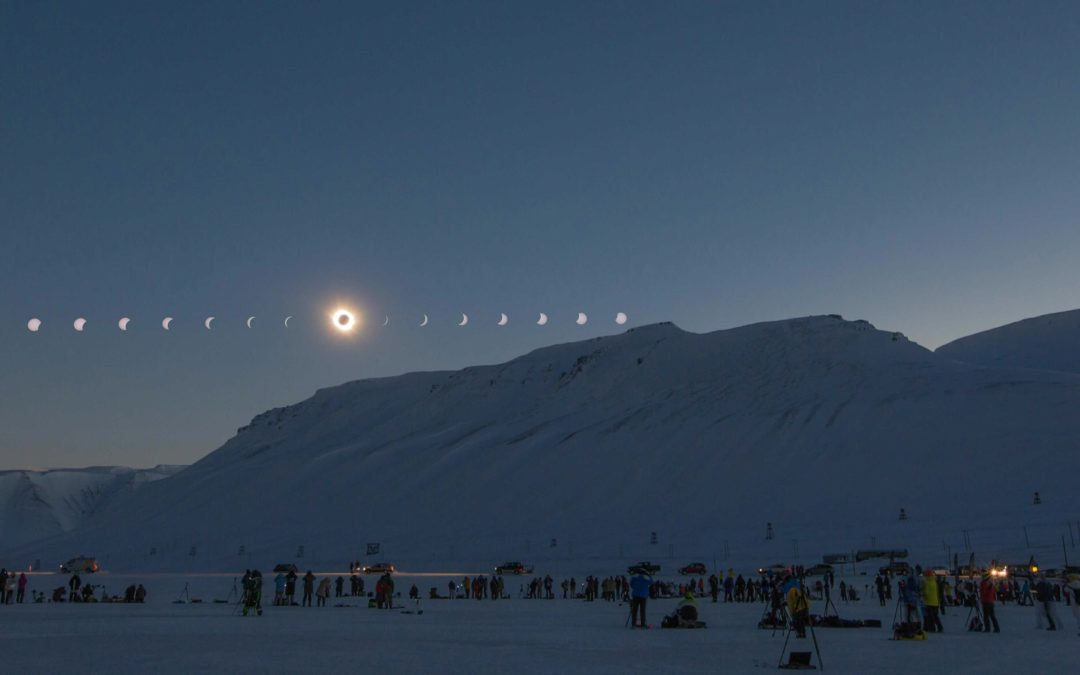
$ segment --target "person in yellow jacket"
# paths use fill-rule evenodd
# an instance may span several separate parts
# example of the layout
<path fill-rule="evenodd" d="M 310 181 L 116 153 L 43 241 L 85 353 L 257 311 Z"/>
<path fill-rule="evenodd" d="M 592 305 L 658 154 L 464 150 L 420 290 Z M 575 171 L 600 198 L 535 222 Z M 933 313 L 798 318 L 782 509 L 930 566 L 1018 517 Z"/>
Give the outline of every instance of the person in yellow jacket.
<path fill-rule="evenodd" d="M 924 629 L 928 632 L 943 632 L 943 626 L 939 614 L 940 608 L 939 581 L 937 576 L 932 571 L 928 570 L 924 573 L 924 580 L 922 592 L 922 596 L 924 611 Z"/>
<path fill-rule="evenodd" d="M 799 638 L 805 638 L 807 625 L 809 621 L 810 603 L 809 597 L 799 581 L 792 579 L 787 583 L 786 600 L 788 611 L 793 620 L 794 628 Z"/>
<path fill-rule="evenodd" d="M 675 613 L 680 621 L 690 624 L 698 622 L 698 606 L 692 592 L 688 591 L 677 606 Z"/>

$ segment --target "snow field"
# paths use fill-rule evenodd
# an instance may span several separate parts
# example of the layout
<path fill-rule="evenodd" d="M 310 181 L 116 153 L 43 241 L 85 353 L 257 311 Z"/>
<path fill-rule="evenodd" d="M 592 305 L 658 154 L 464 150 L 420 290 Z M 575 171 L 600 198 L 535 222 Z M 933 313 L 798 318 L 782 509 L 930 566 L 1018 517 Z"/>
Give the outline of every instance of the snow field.
<path fill-rule="evenodd" d="M 701 617 L 710 626 L 704 630 L 633 630 L 624 628 L 628 607 L 620 603 L 553 600 L 422 601 L 423 615 L 371 609 L 358 599 L 339 599 L 352 607 L 300 608 L 266 607 L 263 617 L 238 617 L 234 605 L 209 604 L 214 596 L 224 597 L 232 586 L 230 576 L 186 576 L 102 577 L 93 579 L 115 593 L 131 582 L 146 584 L 150 592 L 148 605 L 100 604 L 0 606 L 0 643 L 6 673 L 102 672 L 209 673 L 305 673 L 316 672 L 449 673 L 756 673 L 776 669 L 785 636 L 756 628 L 764 605 L 700 602 Z M 971 634 L 962 629 L 969 610 L 949 607 L 943 619 L 947 631 L 924 642 L 893 642 L 890 629 L 816 629 L 826 672 L 859 674 L 898 673 L 1074 673 L 1080 640 L 1070 606 L 1056 605 L 1064 630 L 1053 632 L 1035 630 L 1035 609 L 998 605 L 1002 634 Z M 878 619 L 890 626 L 895 606 L 880 607 L 875 599 L 838 606 L 843 618 Z M 655 624 L 676 605 L 674 600 L 655 600 L 648 603 L 649 622 Z M 446 577 L 413 579 L 397 578 L 397 589 L 406 589 L 415 581 L 425 594 L 429 585 L 445 586 Z M 185 583 L 202 604 L 171 604 Z M 52 588 L 67 577 L 35 577 L 33 588 Z M 813 650 L 812 641 L 790 639 L 800 650 Z"/>

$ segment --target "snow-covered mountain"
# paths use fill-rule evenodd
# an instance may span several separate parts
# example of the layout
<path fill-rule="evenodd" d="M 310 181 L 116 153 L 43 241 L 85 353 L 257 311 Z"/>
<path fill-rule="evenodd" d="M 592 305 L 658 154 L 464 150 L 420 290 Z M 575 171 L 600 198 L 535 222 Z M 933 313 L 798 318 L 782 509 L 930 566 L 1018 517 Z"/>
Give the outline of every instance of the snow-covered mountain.
<path fill-rule="evenodd" d="M 223 569 L 295 559 L 337 564 L 356 558 L 367 542 L 380 542 L 381 553 L 400 564 L 445 569 L 506 559 L 579 559 L 671 556 L 704 559 L 717 554 L 755 564 L 872 546 L 904 546 L 938 557 L 970 549 L 1016 558 L 1038 546 L 1061 552 L 1060 538 L 1080 517 L 1076 486 L 1080 453 L 1080 376 L 1068 373 L 975 366 L 933 353 L 896 334 L 835 316 L 814 316 L 702 334 L 688 333 L 671 324 L 650 325 L 609 337 L 544 348 L 503 364 L 353 382 L 319 391 L 305 402 L 260 414 L 219 449 L 172 478 L 147 484 L 74 533 L 17 548 L 7 558 L 58 560 L 77 552 L 95 553 L 114 569 Z M 775 537 L 765 539 L 767 521 Z"/>
<path fill-rule="evenodd" d="M 24 470 L 0 471 L 0 538 L 5 548 L 70 531 L 74 529 L 118 499 L 133 492 L 147 483 L 173 475 L 185 467 L 160 465 L 149 469 L 139 469 L 111 466 L 36 471 Z"/>
<path fill-rule="evenodd" d="M 958 339 L 939 348 L 937 352 L 947 357 L 975 364 L 1000 367 L 1034 368 L 1075 373 L 1080 373 L 1080 310 L 1071 310 L 1027 319 Z"/>

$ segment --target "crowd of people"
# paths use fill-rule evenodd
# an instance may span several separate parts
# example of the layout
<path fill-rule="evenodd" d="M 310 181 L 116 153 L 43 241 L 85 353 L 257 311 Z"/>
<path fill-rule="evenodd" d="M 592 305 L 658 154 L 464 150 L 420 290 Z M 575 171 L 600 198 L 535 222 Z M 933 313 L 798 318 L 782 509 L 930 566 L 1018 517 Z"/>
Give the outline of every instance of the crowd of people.
<path fill-rule="evenodd" d="M 779 625 L 790 621 L 797 633 L 804 634 L 812 599 L 832 603 L 832 588 L 838 589 L 840 602 L 857 602 L 861 598 L 854 584 L 842 579 L 837 586 L 834 574 L 827 573 L 811 581 L 799 567 L 783 572 L 744 576 L 733 569 L 677 581 L 654 579 L 648 574 L 572 577 L 557 582 L 551 575 L 532 577 L 518 586 L 519 599 L 557 599 L 629 603 L 633 625 L 646 625 L 645 608 L 648 599 L 677 598 L 687 614 L 697 615 L 696 598 L 710 598 L 713 603 L 761 603 L 767 606 L 762 625 Z M 894 576 L 884 571 L 863 587 L 868 594 L 872 587 L 880 606 L 888 605 L 897 593 L 897 614 L 916 631 L 930 633 L 945 631 L 942 617 L 950 607 L 967 608 L 970 619 L 968 630 L 998 633 L 1001 629 L 996 607 L 1006 603 L 1034 607 L 1037 628 L 1058 631 L 1064 628 L 1055 608 L 1060 602 L 1070 607 L 1080 631 L 1080 576 L 1074 573 L 1063 580 L 1036 573 L 1032 578 L 979 576 L 957 578 L 917 566 L 908 573 Z M 351 565 L 349 575 L 326 575 L 319 579 L 310 569 L 301 577 L 295 569 L 281 570 L 274 578 L 273 606 L 326 607 L 332 598 L 367 597 L 371 607 L 394 609 L 395 583 L 391 573 L 383 573 L 375 583 L 373 593 L 365 593 L 365 578 Z M 144 603 L 148 594 L 142 584 L 130 584 L 121 596 L 109 596 L 103 587 L 83 582 L 79 573 L 73 573 L 65 585 L 53 589 L 51 596 L 31 591 L 31 602 L 111 602 Z M 479 576 L 448 580 L 444 596 L 436 586 L 430 587 L 429 599 L 510 599 L 503 575 Z M 0 568 L 0 604 L 22 604 L 28 599 L 29 575 Z M 262 574 L 257 570 L 246 570 L 243 579 L 242 603 L 247 611 L 262 612 Z M 408 592 L 409 598 L 419 601 L 420 591 L 413 583 Z M 303 593 L 298 603 L 296 597 L 298 589 Z"/>
<path fill-rule="evenodd" d="M 967 630 L 997 633 L 1001 631 L 996 609 L 998 605 L 1011 602 L 1017 605 L 1035 607 L 1036 629 L 1059 630 L 1063 626 L 1054 606 L 1061 602 L 1070 607 L 1080 631 L 1080 575 L 1072 574 L 1061 580 L 1055 581 L 1043 573 L 1036 573 L 1030 578 L 995 579 L 991 574 L 949 581 L 948 577 L 916 566 L 909 574 L 897 581 L 897 588 L 904 607 L 904 621 L 914 631 L 941 632 L 945 629 L 940 619 L 948 607 L 969 608 Z M 883 605 L 891 596 L 891 585 L 881 576 L 876 580 L 879 602 Z"/>
<path fill-rule="evenodd" d="M 48 597 L 44 592 L 31 590 L 29 586 L 29 576 L 24 572 L 17 573 L 0 568 L 0 605 L 22 604 L 27 601 L 27 592 L 30 591 L 29 601 L 36 604 L 48 601 L 58 603 L 66 602 L 79 603 L 144 603 L 146 598 L 146 589 L 140 584 L 133 584 L 126 588 L 122 596 L 108 594 L 103 585 L 84 584 L 79 574 L 73 574 L 66 584 L 53 589 Z"/>
<path fill-rule="evenodd" d="M 0 604 L 23 604 L 28 581 L 25 573 L 20 573 L 17 578 L 14 571 L 9 572 L 7 569 L 0 569 Z"/>

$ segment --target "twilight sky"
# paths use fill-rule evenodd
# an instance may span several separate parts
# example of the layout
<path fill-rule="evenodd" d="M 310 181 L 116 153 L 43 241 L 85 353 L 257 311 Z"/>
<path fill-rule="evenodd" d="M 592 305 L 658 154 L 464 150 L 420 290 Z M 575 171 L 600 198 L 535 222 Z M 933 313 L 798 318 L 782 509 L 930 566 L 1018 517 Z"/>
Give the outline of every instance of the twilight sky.
<path fill-rule="evenodd" d="M 317 388 L 357 378 L 502 361 L 542 345 L 616 332 L 614 312 L 627 311 L 633 325 L 667 319 L 696 332 L 823 312 L 865 319 L 929 346 L 1010 321 L 1080 305 L 1080 3 L 462 2 L 441 3 L 213 2 L 4 2 L 0 7 L 0 468 L 191 462 L 220 445 L 255 413 L 304 399 Z M 345 342 L 328 334 L 323 315 L 338 298 L 394 323 Z M 25 329 L 31 316 L 46 322 L 40 334 Z M 593 317 L 585 328 L 572 323 L 579 309 Z M 115 328 L 121 315 L 134 318 L 127 334 Z M 90 320 L 84 334 L 70 328 L 79 315 Z M 546 328 L 532 324 L 540 310 L 552 315 Z M 453 326 L 462 311 L 473 317 L 467 329 Z M 503 310 L 512 316 L 508 328 L 493 326 Z M 165 315 L 177 317 L 169 333 L 159 327 Z M 218 316 L 212 333 L 200 321 Z M 425 311 L 433 324 L 415 327 Z"/>

